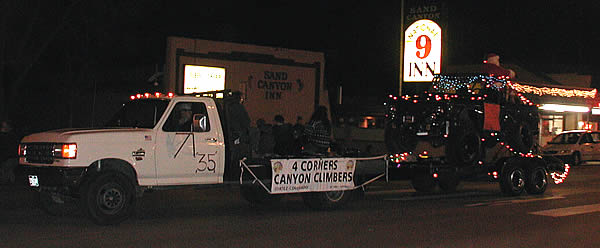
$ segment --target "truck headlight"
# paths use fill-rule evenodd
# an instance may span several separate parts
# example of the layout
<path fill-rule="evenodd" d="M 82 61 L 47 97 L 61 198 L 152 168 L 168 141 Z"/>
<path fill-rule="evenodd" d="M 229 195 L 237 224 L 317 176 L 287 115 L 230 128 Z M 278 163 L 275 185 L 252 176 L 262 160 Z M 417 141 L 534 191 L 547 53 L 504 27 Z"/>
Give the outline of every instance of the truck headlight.
<path fill-rule="evenodd" d="M 61 158 L 71 159 L 75 159 L 77 155 L 77 146 L 74 142 L 69 144 L 55 144 L 54 146 L 53 153 L 54 157 Z"/>

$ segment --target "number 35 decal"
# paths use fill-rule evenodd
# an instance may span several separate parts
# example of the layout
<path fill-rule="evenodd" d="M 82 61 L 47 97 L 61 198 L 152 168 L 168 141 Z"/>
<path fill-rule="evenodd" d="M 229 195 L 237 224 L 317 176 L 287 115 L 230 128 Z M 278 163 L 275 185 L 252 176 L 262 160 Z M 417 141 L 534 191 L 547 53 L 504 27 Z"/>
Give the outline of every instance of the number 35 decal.
<path fill-rule="evenodd" d="M 211 154 L 196 153 L 196 155 L 200 157 L 199 161 L 198 159 L 198 164 L 196 169 L 195 172 L 196 173 L 210 172 L 215 173 L 216 165 L 217 165 L 215 160 L 213 159 L 216 154 L 217 153 Z"/>

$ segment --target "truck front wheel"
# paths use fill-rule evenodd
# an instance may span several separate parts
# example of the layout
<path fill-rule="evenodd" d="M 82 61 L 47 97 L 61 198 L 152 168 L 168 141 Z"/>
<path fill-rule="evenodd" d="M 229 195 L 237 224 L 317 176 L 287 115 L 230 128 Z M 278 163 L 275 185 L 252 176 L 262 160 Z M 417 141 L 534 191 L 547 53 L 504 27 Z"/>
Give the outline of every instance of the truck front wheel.
<path fill-rule="evenodd" d="M 517 166 L 511 165 L 507 165 L 503 171 L 501 175 L 500 182 L 499 182 L 502 193 L 509 196 L 516 196 L 520 195 L 523 191 L 525 187 L 525 183 L 526 179 L 525 177 L 525 173 L 523 169 Z"/>
<path fill-rule="evenodd" d="M 107 225 L 120 223 L 129 217 L 133 212 L 135 205 L 135 192 L 133 184 L 122 174 L 114 172 L 100 174 L 87 183 L 82 189 L 81 199 L 84 210 L 93 221 L 100 225 Z"/>
<path fill-rule="evenodd" d="M 304 203 L 309 207 L 313 209 L 320 210 L 331 210 L 336 209 L 348 203 L 352 196 L 352 191 L 337 191 L 319 192 L 315 192 L 305 193 L 302 195 Z"/>

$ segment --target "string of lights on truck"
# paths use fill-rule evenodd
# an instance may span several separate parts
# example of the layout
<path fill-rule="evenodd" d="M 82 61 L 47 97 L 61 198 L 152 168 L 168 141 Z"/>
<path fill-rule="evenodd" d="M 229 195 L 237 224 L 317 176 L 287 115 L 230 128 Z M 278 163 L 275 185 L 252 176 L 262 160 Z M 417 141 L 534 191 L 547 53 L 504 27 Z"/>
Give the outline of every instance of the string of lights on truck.
<path fill-rule="evenodd" d="M 467 99 L 474 101 L 482 101 L 487 99 L 487 93 L 482 96 L 478 95 L 478 91 L 468 88 L 477 82 L 483 82 L 486 88 L 497 90 L 501 90 L 508 87 L 515 90 L 520 101 L 525 105 L 534 106 L 533 102 L 525 97 L 522 93 L 533 93 L 539 95 L 547 95 L 567 97 L 587 97 L 594 98 L 596 95 L 596 90 L 587 91 L 583 90 L 568 90 L 544 87 L 542 88 L 511 82 L 508 77 L 495 77 L 482 75 L 458 77 L 452 76 L 436 75 L 433 81 L 433 89 L 441 91 L 457 91 L 465 88 L 469 94 L 475 95 Z M 424 92 L 424 99 L 419 95 L 409 95 L 401 96 L 400 99 L 416 103 L 420 101 L 433 101 L 450 100 L 459 98 L 459 94 L 440 94 Z M 533 154 L 531 150 L 526 153 L 517 151 L 503 140 L 497 132 L 491 131 L 486 135 L 496 141 L 502 148 L 516 156 L 525 157 L 537 157 L 541 158 L 541 156 Z M 407 160 L 407 157 L 413 152 L 406 152 L 389 155 L 390 161 L 396 163 L 399 168 L 402 162 Z M 566 164 L 564 173 L 551 173 L 552 178 L 556 184 L 562 183 L 569 173 L 569 165 Z M 417 155 L 420 158 L 428 158 L 428 152 L 424 151 Z M 494 171 L 487 174 L 497 179 L 499 177 L 498 172 Z M 394 106 L 390 106 L 390 111 L 393 116 L 396 110 Z M 398 97 L 389 94 L 390 99 L 397 101 Z M 485 142 L 487 139 L 483 136 L 480 141 Z M 484 165 L 484 161 L 478 161 L 479 165 Z M 446 133 L 443 138 L 448 138 Z M 387 113 L 385 117 L 390 117 Z M 535 106 L 540 108 L 540 105 Z"/>

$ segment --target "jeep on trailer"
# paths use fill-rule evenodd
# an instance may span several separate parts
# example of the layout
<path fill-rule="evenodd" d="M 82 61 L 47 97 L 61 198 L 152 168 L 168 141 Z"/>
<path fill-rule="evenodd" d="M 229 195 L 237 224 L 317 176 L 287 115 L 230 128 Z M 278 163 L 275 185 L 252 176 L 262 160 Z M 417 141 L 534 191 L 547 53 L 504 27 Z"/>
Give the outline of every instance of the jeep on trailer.
<path fill-rule="evenodd" d="M 417 191 L 431 191 L 438 185 L 443 191 L 454 191 L 460 179 L 484 176 L 499 181 L 502 192 L 508 195 L 519 195 L 525 190 L 531 194 L 541 194 L 546 190 L 548 173 L 557 178 L 568 170 L 559 160 L 539 156 L 537 141 L 539 117 L 537 106 L 523 95 L 512 88 L 511 80 L 483 75 L 438 75 L 434 78 L 431 89 L 423 94 L 398 97 L 390 96 L 386 104 L 386 114 L 385 141 L 391 163 L 390 174 L 392 178 L 409 178 Z"/>

